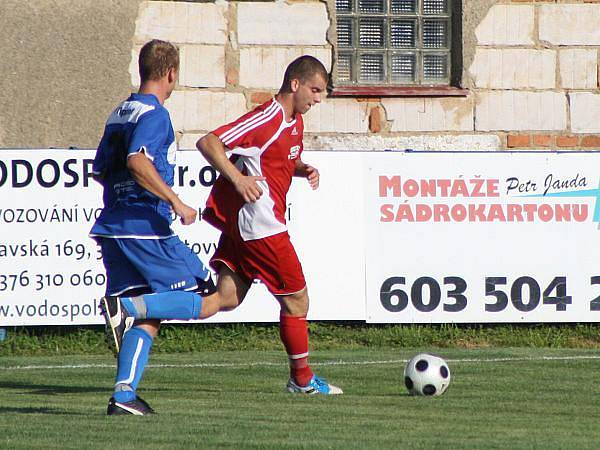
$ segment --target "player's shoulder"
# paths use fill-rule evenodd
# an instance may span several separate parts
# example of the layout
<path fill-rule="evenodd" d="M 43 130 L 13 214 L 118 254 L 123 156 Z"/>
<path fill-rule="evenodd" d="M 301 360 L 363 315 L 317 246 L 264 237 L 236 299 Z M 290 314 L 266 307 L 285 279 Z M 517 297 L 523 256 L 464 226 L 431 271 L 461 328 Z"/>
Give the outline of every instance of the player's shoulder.
<path fill-rule="evenodd" d="M 273 98 L 264 103 L 256 107 L 240 118 L 241 119 L 245 119 L 252 118 L 259 119 L 263 123 L 282 120 L 284 114 L 278 114 L 283 112 L 281 105 Z"/>
<path fill-rule="evenodd" d="M 278 129 L 283 119 L 283 110 L 280 104 L 273 99 L 271 99 L 232 122 L 214 131 L 227 146 L 245 136 L 253 136 L 257 137 L 268 136 Z"/>
<path fill-rule="evenodd" d="M 144 94 L 131 94 L 128 98 L 119 104 L 112 112 L 107 121 L 107 125 L 112 124 L 138 123 L 142 118 L 147 119 L 151 118 L 158 119 L 169 117 L 168 111 L 162 106 L 155 96 Z"/>

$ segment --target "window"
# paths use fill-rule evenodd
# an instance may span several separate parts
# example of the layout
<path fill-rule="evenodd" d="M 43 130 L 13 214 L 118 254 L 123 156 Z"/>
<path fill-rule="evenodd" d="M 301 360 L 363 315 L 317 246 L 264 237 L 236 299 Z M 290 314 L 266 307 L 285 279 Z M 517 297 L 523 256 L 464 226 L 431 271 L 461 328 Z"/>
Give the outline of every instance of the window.
<path fill-rule="evenodd" d="M 335 48 L 336 60 L 334 79 L 334 91 L 354 93 L 369 92 L 394 92 L 394 88 L 415 88 L 411 92 L 427 87 L 449 88 L 455 80 L 456 66 L 454 61 L 460 54 L 453 44 L 453 34 L 460 43 L 460 32 L 453 17 L 457 15 L 458 0 L 335 0 L 335 9 L 337 40 Z"/>

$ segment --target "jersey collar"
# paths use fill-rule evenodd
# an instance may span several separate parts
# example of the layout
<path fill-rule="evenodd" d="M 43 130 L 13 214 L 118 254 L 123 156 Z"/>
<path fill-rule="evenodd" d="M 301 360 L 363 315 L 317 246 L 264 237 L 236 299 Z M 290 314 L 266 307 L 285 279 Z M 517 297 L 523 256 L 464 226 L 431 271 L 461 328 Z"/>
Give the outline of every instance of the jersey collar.
<path fill-rule="evenodd" d="M 143 103 L 156 105 L 160 107 L 160 103 L 157 97 L 153 94 L 132 93 L 130 96 L 129 100 L 133 100 L 142 101 Z"/>
<path fill-rule="evenodd" d="M 284 128 L 290 127 L 291 126 L 295 124 L 297 120 L 296 116 L 289 122 L 286 121 L 285 112 L 283 106 L 279 103 L 275 97 L 274 98 L 273 96 L 272 101 L 277 104 L 283 116 L 282 125 L 283 123 Z"/>

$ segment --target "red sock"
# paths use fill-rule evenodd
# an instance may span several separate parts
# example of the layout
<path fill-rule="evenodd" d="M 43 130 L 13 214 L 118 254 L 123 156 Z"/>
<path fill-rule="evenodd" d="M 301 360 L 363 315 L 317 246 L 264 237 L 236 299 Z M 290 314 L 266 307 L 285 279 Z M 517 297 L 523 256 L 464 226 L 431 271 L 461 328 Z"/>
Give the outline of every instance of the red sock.
<path fill-rule="evenodd" d="M 306 386 L 312 377 L 313 373 L 308 363 L 308 328 L 305 316 L 298 317 L 294 316 L 289 316 L 282 313 L 280 316 L 280 336 L 289 358 L 290 368 L 290 375 L 299 386 Z"/>

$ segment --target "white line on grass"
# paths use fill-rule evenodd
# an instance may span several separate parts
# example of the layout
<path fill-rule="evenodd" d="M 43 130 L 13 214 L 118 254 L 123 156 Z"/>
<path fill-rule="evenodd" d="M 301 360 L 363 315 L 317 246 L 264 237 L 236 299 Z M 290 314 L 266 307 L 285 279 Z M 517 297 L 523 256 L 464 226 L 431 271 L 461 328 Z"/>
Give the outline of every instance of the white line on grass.
<path fill-rule="evenodd" d="M 600 360 L 600 355 L 576 355 L 572 356 L 556 356 L 522 357 L 482 358 L 471 358 L 445 359 L 451 363 L 487 363 L 510 362 L 533 361 L 558 361 L 581 360 Z M 257 362 L 239 363 L 205 363 L 183 364 L 149 364 L 147 368 L 238 368 L 276 366 L 288 366 L 285 362 L 277 363 L 262 361 Z M 36 365 L 0 367 L 0 370 L 23 370 L 76 369 L 105 368 L 115 368 L 117 364 L 78 364 L 66 365 Z M 340 360 L 336 361 L 311 362 L 311 366 L 336 366 L 385 365 L 402 364 L 406 363 L 409 359 L 396 359 L 392 360 L 356 361 L 344 361 Z"/>

